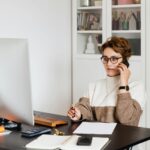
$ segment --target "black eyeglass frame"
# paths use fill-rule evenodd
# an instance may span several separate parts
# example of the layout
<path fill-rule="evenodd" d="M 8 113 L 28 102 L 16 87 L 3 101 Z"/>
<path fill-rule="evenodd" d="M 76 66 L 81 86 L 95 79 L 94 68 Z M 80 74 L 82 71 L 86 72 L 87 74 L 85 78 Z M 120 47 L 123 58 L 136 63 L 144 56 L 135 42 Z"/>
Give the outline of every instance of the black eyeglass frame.
<path fill-rule="evenodd" d="M 119 57 L 113 56 L 109 58 L 107 56 L 103 56 L 100 58 L 103 64 L 107 64 L 109 61 L 113 64 L 116 64 L 120 58 L 124 58 L 123 57 Z M 103 58 L 107 58 L 108 59 L 104 61 Z M 116 59 L 115 63 L 114 61 L 113 63 L 113 59 Z"/>

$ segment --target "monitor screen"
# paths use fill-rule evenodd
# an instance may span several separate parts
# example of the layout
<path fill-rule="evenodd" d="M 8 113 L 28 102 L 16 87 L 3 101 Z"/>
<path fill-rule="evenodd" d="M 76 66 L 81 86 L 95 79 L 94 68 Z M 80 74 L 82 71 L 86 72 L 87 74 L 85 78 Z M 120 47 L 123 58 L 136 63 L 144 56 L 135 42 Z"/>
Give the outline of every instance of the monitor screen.
<path fill-rule="evenodd" d="M 24 123 L 32 125 L 34 124 L 33 112 L 32 107 L 31 95 L 30 76 L 29 62 L 28 49 L 28 43 L 27 39 L 22 39 L 4 38 L 0 38 L 0 118 L 4 118 L 13 121 L 20 123 Z"/>

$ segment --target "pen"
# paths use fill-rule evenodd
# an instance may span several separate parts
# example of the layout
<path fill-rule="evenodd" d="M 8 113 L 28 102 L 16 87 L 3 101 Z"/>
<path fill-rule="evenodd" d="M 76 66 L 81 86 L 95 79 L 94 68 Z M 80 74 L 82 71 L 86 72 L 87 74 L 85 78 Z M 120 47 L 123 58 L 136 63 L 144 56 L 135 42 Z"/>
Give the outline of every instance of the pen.
<path fill-rule="evenodd" d="M 74 105 L 72 105 L 71 109 L 72 111 L 73 109 L 74 113 L 72 117 L 73 119 L 75 117 L 75 110 Z"/>

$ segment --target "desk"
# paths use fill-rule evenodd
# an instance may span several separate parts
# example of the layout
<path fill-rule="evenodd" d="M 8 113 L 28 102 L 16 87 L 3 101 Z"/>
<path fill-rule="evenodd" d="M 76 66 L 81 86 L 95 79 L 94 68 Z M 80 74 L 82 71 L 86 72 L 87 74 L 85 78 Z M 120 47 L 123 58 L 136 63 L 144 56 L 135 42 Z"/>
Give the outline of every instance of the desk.
<path fill-rule="evenodd" d="M 127 126 L 119 124 L 118 124 L 115 129 L 112 135 L 107 136 L 105 135 L 100 135 L 104 137 L 110 137 L 111 141 L 107 146 L 105 149 L 106 150 L 120 150 L 126 148 L 130 148 L 128 147 L 133 146 L 146 141 L 150 139 L 150 129 L 137 127 Z M 0 136 L 0 149 L 19 150 L 25 150 L 25 145 L 35 139 L 35 138 L 28 139 L 26 138 L 21 137 L 21 135 L 19 131 L 16 131 L 6 136 Z M 62 119 L 68 121 L 68 124 L 57 127 L 57 129 L 58 129 L 70 135 L 74 130 L 78 127 L 79 123 L 75 123 L 71 122 L 69 118 L 64 116 L 57 115 L 45 113 L 36 112 L 36 114 L 39 114 L 45 116 L 59 118 L 57 119 Z M 22 128 L 25 129 L 30 127 L 26 125 L 23 125 Z"/>

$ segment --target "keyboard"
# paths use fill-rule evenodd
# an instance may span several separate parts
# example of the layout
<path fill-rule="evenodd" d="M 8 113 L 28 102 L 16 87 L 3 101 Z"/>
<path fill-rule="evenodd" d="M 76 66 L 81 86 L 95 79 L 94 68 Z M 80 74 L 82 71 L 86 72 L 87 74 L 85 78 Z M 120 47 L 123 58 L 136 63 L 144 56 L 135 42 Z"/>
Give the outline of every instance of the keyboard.
<path fill-rule="evenodd" d="M 34 127 L 36 128 L 27 129 L 26 131 L 22 131 L 21 134 L 23 137 L 29 138 L 38 136 L 44 134 L 48 134 L 49 133 L 50 134 L 51 133 L 51 129 L 46 127 Z"/>

